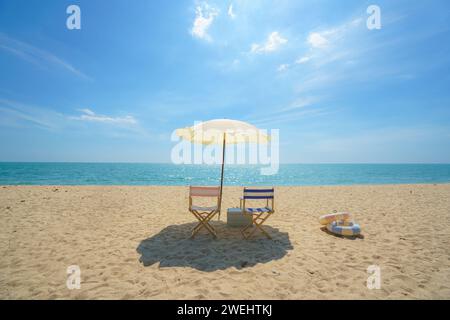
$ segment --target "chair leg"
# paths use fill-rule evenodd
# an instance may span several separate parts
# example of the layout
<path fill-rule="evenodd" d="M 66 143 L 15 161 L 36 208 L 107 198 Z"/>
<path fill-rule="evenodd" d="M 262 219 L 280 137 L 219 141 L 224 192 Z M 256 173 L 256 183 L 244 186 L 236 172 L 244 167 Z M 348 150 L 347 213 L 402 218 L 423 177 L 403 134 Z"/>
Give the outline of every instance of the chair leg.
<path fill-rule="evenodd" d="M 256 228 L 255 227 L 255 231 L 257 227 L 268 239 L 272 239 L 272 237 L 265 231 L 261 225 L 262 224 L 255 224 Z"/>
<path fill-rule="evenodd" d="M 249 239 L 254 233 L 256 231 L 256 227 L 253 227 L 251 231 L 247 234 L 244 232 L 243 235 L 245 239 Z"/>
<path fill-rule="evenodd" d="M 252 219 L 251 223 L 249 224 L 241 230 L 241 232 L 244 238 L 246 239 L 249 237 L 246 234 L 247 230 L 250 230 L 248 229 L 253 228 L 254 220 L 253 214 L 251 217 Z"/>
<path fill-rule="evenodd" d="M 272 237 L 263 229 L 262 224 L 267 220 L 270 215 L 271 214 L 267 214 L 264 218 L 263 217 L 259 223 L 257 222 L 259 218 L 264 214 L 262 213 L 253 218 L 253 220 L 252 225 L 250 225 L 246 227 L 242 230 L 242 233 L 245 239 L 249 239 L 254 233 L 257 230 L 255 229 L 259 229 L 267 238 L 272 239 Z M 248 234 L 244 233 L 254 224 L 254 227 L 250 233 Z"/>
<path fill-rule="evenodd" d="M 204 228 L 216 238 L 217 236 L 217 234 L 213 228 L 206 222 L 201 221 L 192 231 L 191 239 L 192 238 L 194 238 L 197 233 L 203 228 Z"/>
<path fill-rule="evenodd" d="M 252 223 L 250 224 L 242 230 L 242 233 L 245 239 L 249 239 L 252 236 L 256 229 L 254 226 L 255 225 L 257 220 L 262 214 L 261 212 L 260 214 L 256 216 L 252 215 Z M 246 233 L 251 227 L 252 229 L 247 235 Z"/>
<path fill-rule="evenodd" d="M 203 218 L 202 217 L 199 213 L 195 211 L 191 211 L 194 216 L 198 219 L 199 223 L 193 228 L 191 238 L 193 238 L 197 232 L 201 229 L 202 225 Z"/>
<path fill-rule="evenodd" d="M 202 223 L 200 228 L 199 229 L 200 231 L 201 227 L 204 227 L 206 229 L 215 237 L 217 236 L 215 231 L 212 227 L 208 222 L 209 221 L 204 221 L 206 222 Z"/>
<path fill-rule="evenodd" d="M 215 236 L 213 237 L 217 237 L 217 234 L 215 230 L 209 223 L 209 221 L 211 221 L 217 213 L 218 212 L 211 212 L 210 215 L 209 213 L 205 219 L 205 227 Z"/>
<path fill-rule="evenodd" d="M 199 214 L 197 218 L 198 218 L 199 222 L 193 229 L 193 231 L 197 232 L 198 231 L 202 228 L 205 227 L 206 218 L 204 218 Z"/>
<path fill-rule="evenodd" d="M 194 215 L 199 221 L 199 223 L 193 228 L 191 238 L 194 238 L 197 233 L 203 228 L 205 228 L 208 232 L 212 234 L 214 238 L 217 238 L 217 234 L 213 227 L 209 224 L 209 222 L 214 216 L 217 212 L 210 212 L 205 218 L 199 213 L 195 211 L 191 211 Z"/>

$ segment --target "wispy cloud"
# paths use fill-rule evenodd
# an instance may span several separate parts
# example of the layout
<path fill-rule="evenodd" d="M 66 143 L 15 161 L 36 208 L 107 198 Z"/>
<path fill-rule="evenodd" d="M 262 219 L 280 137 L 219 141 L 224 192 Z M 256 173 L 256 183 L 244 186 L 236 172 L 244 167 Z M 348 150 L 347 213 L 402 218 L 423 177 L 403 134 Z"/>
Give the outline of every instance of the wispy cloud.
<path fill-rule="evenodd" d="M 291 62 L 285 62 L 284 64 L 289 65 L 291 70 L 295 71 L 297 66 L 302 66 L 302 73 L 293 73 L 298 83 L 295 87 L 296 94 L 304 94 L 322 89 L 329 85 L 345 79 L 349 79 L 354 74 L 355 64 L 361 60 L 357 58 L 361 56 L 361 46 L 354 45 L 354 43 L 360 43 L 359 37 L 365 29 L 361 28 L 362 18 L 352 18 L 338 25 L 325 29 L 312 31 L 306 36 L 305 41 L 308 50 Z"/>
<path fill-rule="evenodd" d="M 314 48 L 322 48 L 327 46 L 328 42 L 329 41 L 325 38 L 324 34 L 316 32 L 312 32 L 314 33 L 309 34 L 307 41 L 310 46 Z"/>
<path fill-rule="evenodd" d="M 79 110 L 82 114 L 79 116 L 74 116 L 68 117 L 73 120 L 74 120 L 94 122 L 107 123 L 122 125 L 133 125 L 137 124 L 137 120 L 132 116 L 128 115 L 123 117 L 116 117 L 96 114 L 96 113 L 89 109 L 85 108 L 86 109 L 79 109 Z"/>
<path fill-rule="evenodd" d="M 305 118 L 321 116 L 325 115 L 329 113 L 329 111 L 322 109 L 308 109 L 304 110 L 297 110 L 296 112 L 288 113 L 281 113 L 277 115 L 267 116 L 263 118 L 252 120 L 251 121 L 252 124 L 262 127 L 263 126 L 270 126 L 273 128 L 275 124 L 278 124 L 298 121 Z"/>
<path fill-rule="evenodd" d="M 52 53 L 49 52 L 29 44 L 9 37 L 2 33 L 0 33 L 0 49 L 14 55 L 19 58 L 30 63 L 32 63 L 39 67 L 44 68 L 53 67 L 62 69 L 80 78 L 87 80 L 92 80 L 91 78 L 76 68 L 68 62 Z"/>
<path fill-rule="evenodd" d="M 25 104 L 15 101 L 4 99 L 0 99 L 0 117 L 3 121 L 1 123 L 2 125 L 13 126 L 22 126 L 26 124 L 31 124 L 32 126 L 36 126 L 42 129 L 52 130 L 58 128 L 58 122 L 62 117 L 60 114 L 48 109 Z"/>
<path fill-rule="evenodd" d="M 275 31 L 271 33 L 268 36 L 267 40 L 262 44 L 255 44 L 257 43 L 252 44 L 251 49 L 251 53 L 266 53 L 273 52 L 279 50 L 282 46 L 288 42 L 288 40 L 280 35 L 279 32 Z"/>
<path fill-rule="evenodd" d="M 355 18 L 357 19 L 352 19 L 340 25 L 319 31 L 314 31 L 309 33 L 306 39 L 306 43 L 309 51 L 296 59 L 293 63 L 299 65 L 309 63 L 314 61 L 317 66 L 341 59 L 349 55 L 349 51 L 345 48 L 339 48 L 339 41 L 346 38 L 349 34 L 362 24 L 362 18 Z"/>
<path fill-rule="evenodd" d="M 420 72 L 420 68 L 430 68 L 433 62 L 429 61 L 425 64 L 415 64 L 413 69 L 407 59 L 387 64 L 373 64 L 374 59 L 378 56 L 386 56 L 386 52 L 394 52 L 396 47 L 403 46 L 407 43 L 415 43 L 433 35 L 425 32 L 420 38 L 415 34 L 409 34 L 400 38 L 390 38 L 379 41 L 371 41 L 372 38 L 367 36 L 368 31 L 362 18 L 353 17 L 336 26 L 315 31 L 326 39 L 326 45 L 318 47 L 308 43 L 308 37 L 304 40 L 308 46 L 307 51 L 295 61 L 301 72 L 292 74 L 296 78 L 295 93 L 300 94 L 320 94 L 320 92 L 329 88 L 334 89 L 338 83 L 340 87 L 350 84 L 354 85 L 358 83 L 379 81 L 383 78 L 409 80 L 416 78 L 410 71 Z M 295 65 L 291 64 L 293 71 Z"/>
<path fill-rule="evenodd" d="M 449 140 L 444 137 L 450 133 L 447 127 L 423 125 L 412 126 L 405 126 L 385 127 L 357 132 L 347 132 L 342 135 L 337 136 L 323 135 L 315 133 L 316 136 L 310 139 L 311 143 L 306 151 L 311 154 L 326 155 L 328 159 L 333 162 L 375 162 L 373 161 L 390 163 L 395 162 L 410 163 L 412 158 L 416 162 L 432 163 L 435 162 L 447 162 L 449 155 L 448 148 L 441 148 L 437 153 L 433 150 L 433 146 L 438 140 L 442 146 L 450 146 Z M 365 149 L 365 153 L 360 151 Z"/>
<path fill-rule="evenodd" d="M 208 34 L 208 30 L 212 24 L 214 20 L 219 13 L 219 10 L 210 6 L 205 2 L 196 6 L 195 13 L 195 18 L 192 27 L 190 31 L 192 36 L 203 40 L 210 41 L 212 40 L 212 37 Z"/>
<path fill-rule="evenodd" d="M 97 134 L 112 137 L 124 137 L 136 139 L 155 139 L 155 134 L 151 132 L 141 125 L 134 117 L 129 115 L 123 116 L 113 116 L 97 114 L 89 109 L 80 109 L 81 114 L 77 116 L 73 116 L 57 112 L 50 108 L 0 98 L 0 126 L 6 127 L 27 128 L 35 128 L 48 131 L 62 133 L 79 133 L 81 127 L 84 131 L 89 129 L 83 123 L 98 124 L 90 127 Z"/>
<path fill-rule="evenodd" d="M 289 68 L 289 64 L 282 64 L 278 66 L 277 71 L 281 72 L 285 71 Z"/>
<path fill-rule="evenodd" d="M 362 18 L 355 18 L 357 19 L 352 19 L 337 26 L 319 31 L 310 32 L 307 38 L 307 44 L 309 45 L 311 53 L 308 56 L 310 60 L 314 56 L 313 53 L 331 47 L 336 50 L 336 46 L 340 40 L 345 39 L 349 34 L 362 24 Z"/>
<path fill-rule="evenodd" d="M 310 56 L 304 56 L 299 58 L 294 62 L 297 64 L 303 64 L 308 62 L 311 58 Z"/>
<path fill-rule="evenodd" d="M 228 15 L 231 19 L 235 19 L 236 17 L 235 12 L 234 14 L 233 4 L 230 4 L 228 8 Z"/>
<path fill-rule="evenodd" d="M 280 109 L 279 112 L 285 112 L 292 111 L 298 109 L 304 108 L 310 106 L 319 101 L 320 100 L 316 97 L 301 97 L 292 102 L 291 104 L 286 107 Z"/>
<path fill-rule="evenodd" d="M 307 42 L 311 48 L 317 48 L 321 49 L 325 48 L 329 45 L 343 37 L 350 31 L 356 27 L 360 26 L 362 22 L 362 18 L 356 18 L 335 27 L 319 31 L 310 32 L 307 38 Z"/>
<path fill-rule="evenodd" d="M 253 117 L 249 117 L 247 120 L 254 124 L 261 125 L 271 125 L 275 123 L 285 123 L 299 120 L 306 117 L 317 116 L 328 114 L 329 112 L 323 108 L 313 108 L 313 106 L 321 100 L 317 97 L 311 97 L 301 97 L 295 100 L 291 103 L 284 107 L 277 108 L 276 111 L 264 113 L 263 115 L 258 114 L 257 116 Z"/>

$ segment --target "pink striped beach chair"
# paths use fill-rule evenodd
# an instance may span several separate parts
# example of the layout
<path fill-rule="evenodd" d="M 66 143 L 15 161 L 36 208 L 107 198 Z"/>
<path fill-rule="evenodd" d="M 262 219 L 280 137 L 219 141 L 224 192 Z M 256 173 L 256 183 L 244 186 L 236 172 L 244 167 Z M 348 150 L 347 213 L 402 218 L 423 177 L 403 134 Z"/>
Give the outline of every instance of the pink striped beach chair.
<path fill-rule="evenodd" d="M 243 214 L 251 215 L 252 219 L 252 223 L 247 226 L 241 231 L 245 239 L 250 238 L 257 229 L 261 231 L 265 236 L 271 239 L 271 236 L 262 228 L 262 224 L 274 213 L 274 188 L 251 188 L 245 187 L 243 196 L 241 199 L 240 205 Z M 247 207 L 248 200 L 254 200 L 258 201 L 262 200 L 266 200 L 266 206 L 262 207 Z"/>
<path fill-rule="evenodd" d="M 190 186 L 189 193 L 189 210 L 200 222 L 193 228 L 191 238 L 193 238 L 203 227 L 216 238 L 217 234 L 215 230 L 209 222 L 216 214 L 220 212 L 220 187 L 210 187 Z M 216 198 L 217 202 L 214 206 L 206 207 L 201 206 L 197 206 L 193 204 L 193 199 L 197 197 L 201 197 Z"/>

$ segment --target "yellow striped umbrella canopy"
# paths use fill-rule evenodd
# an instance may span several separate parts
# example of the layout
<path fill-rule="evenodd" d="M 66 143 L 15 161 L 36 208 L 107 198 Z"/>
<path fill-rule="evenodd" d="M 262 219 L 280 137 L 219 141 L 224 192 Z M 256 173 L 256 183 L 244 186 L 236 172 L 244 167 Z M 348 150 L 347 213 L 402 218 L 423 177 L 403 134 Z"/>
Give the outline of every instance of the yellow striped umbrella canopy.
<path fill-rule="evenodd" d="M 215 119 L 210 121 L 201 122 L 191 127 L 182 128 L 176 130 L 176 134 L 185 140 L 196 143 L 207 144 L 222 144 L 225 137 L 225 144 L 231 144 L 244 143 L 248 142 L 253 143 L 269 143 L 269 136 L 262 132 L 257 127 L 246 122 L 228 119 Z"/>

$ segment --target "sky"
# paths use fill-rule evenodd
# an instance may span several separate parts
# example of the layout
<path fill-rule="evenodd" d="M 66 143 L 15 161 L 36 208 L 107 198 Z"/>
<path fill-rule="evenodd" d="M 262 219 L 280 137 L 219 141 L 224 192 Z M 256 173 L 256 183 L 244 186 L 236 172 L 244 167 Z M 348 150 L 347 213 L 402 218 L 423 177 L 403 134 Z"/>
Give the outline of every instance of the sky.
<path fill-rule="evenodd" d="M 96 0 L 76 1 L 0 0 L 0 161 L 143 162 L 170 162 L 170 152 L 176 143 L 170 139 L 174 129 L 193 125 L 195 121 L 225 118 L 247 121 L 263 129 L 279 129 L 281 163 L 450 163 L 450 3 L 445 0 L 402 1 L 268 0 L 196 1 Z M 69 5 L 78 5 L 81 12 L 81 29 L 68 30 L 66 22 L 70 15 L 66 11 Z M 369 30 L 367 9 L 371 4 L 380 7 L 381 28 Z"/>

